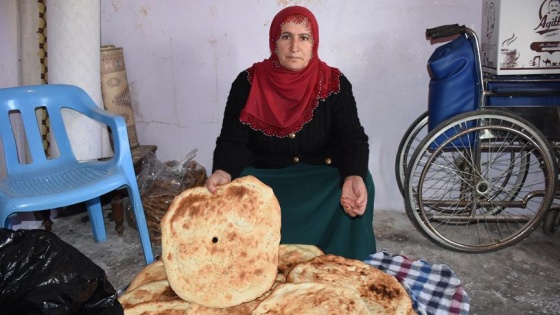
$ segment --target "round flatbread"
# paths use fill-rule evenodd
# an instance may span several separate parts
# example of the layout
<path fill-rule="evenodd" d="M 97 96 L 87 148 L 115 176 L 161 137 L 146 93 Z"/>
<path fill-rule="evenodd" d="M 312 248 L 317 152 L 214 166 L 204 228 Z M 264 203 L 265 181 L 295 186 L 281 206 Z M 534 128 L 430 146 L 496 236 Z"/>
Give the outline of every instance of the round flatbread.
<path fill-rule="evenodd" d="M 219 186 L 215 194 L 211 194 L 205 187 L 197 187 L 186 190 L 175 198 L 161 221 L 162 239 L 162 258 L 169 283 L 178 296 L 185 300 L 208 307 L 226 308 L 256 299 L 270 289 L 276 279 L 277 273 L 281 220 L 279 203 L 271 188 L 252 176 L 246 176 L 234 180 L 226 185 Z"/>
<path fill-rule="evenodd" d="M 185 315 L 190 306 L 190 303 L 179 299 L 180 300 L 160 301 L 153 301 L 141 303 L 130 307 L 131 308 L 124 309 L 124 315 Z"/>
<path fill-rule="evenodd" d="M 297 244 L 281 244 L 279 248 L 279 254 L 278 271 L 281 273 L 287 273 L 291 268 L 299 263 L 308 261 L 317 256 L 324 255 L 324 252 L 315 245 Z"/>
<path fill-rule="evenodd" d="M 277 286 L 268 297 L 259 304 L 252 313 L 252 315 L 269 314 L 302 314 L 311 315 L 340 314 L 351 315 L 356 314 L 363 315 L 370 314 L 365 304 L 356 291 L 348 288 L 329 284 L 315 283 L 284 283 Z"/>
<path fill-rule="evenodd" d="M 184 315 L 246 315 L 251 314 L 254 309 L 265 299 L 272 293 L 273 289 L 283 282 L 277 279 L 271 288 L 266 293 L 252 301 L 246 302 L 236 306 L 225 308 L 213 308 L 207 307 L 193 303 Z"/>
<path fill-rule="evenodd" d="M 246 302 L 239 305 L 225 308 L 215 308 L 207 307 L 197 304 L 191 304 L 190 308 L 186 312 L 184 315 L 246 315 L 250 314 L 256 307 L 261 301 L 256 300 Z"/>
<path fill-rule="evenodd" d="M 162 260 L 157 260 L 152 263 L 146 266 L 138 272 L 129 285 L 126 290 L 126 292 L 130 292 L 141 285 L 147 283 L 161 280 L 165 280 L 167 279 L 164 268 Z"/>
<path fill-rule="evenodd" d="M 141 285 L 135 289 L 127 292 L 119 297 L 118 296 L 118 300 L 122 306 L 126 309 L 131 307 L 134 305 L 146 302 L 157 301 L 163 301 L 176 300 L 180 299 L 171 288 L 167 280 L 160 280 L 156 281 L 147 283 Z"/>
<path fill-rule="evenodd" d="M 292 268 L 287 277 L 287 282 L 294 283 L 300 283 L 313 282 L 337 285 L 349 288 L 358 292 L 359 296 L 363 299 L 372 314 L 385 314 L 408 315 L 413 312 L 411 299 L 403 286 L 399 283 L 395 277 L 383 272 L 378 269 L 359 260 L 349 259 L 339 256 L 327 254 L 327 255 L 318 256 L 307 262 L 301 263 Z"/>

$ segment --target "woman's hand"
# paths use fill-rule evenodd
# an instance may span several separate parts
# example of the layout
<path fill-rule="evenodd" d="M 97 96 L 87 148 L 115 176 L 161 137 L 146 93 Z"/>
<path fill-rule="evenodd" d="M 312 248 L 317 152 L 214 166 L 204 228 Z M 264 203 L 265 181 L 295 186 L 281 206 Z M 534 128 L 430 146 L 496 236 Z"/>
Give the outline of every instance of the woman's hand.
<path fill-rule="evenodd" d="M 354 217 L 357 215 L 363 215 L 367 204 L 367 190 L 365 184 L 363 180 L 360 176 L 349 176 L 345 178 L 342 189 L 341 200 L 341 204 L 345 212 L 352 217 Z"/>
<path fill-rule="evenodd" d="M 216 170 L 211 176 L 207 178 L 205 185 L 209 192 L 213 194 L 216 192 L 217 186 L 223 185 L 228 183 L 231 182 L 231 175 L 228 173 L 222 170 Z"/>

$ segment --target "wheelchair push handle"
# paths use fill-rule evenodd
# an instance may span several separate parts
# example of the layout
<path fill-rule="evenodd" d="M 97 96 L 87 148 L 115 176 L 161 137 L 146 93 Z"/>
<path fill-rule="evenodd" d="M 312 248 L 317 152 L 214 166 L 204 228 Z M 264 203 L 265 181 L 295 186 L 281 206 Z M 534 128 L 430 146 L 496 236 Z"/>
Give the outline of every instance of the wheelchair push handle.
<path fill-rule="evenodd" d="M 443 38 L 451 36 L 460 34 L 464 34 L 466 31 L 466 27 L 463 25 L 454 24 L 450 24 L 448 25 L 444 25 L 433 28 L 427 29 L 426 32 L 426 38 L 435 40 L 436 39 Z"/>

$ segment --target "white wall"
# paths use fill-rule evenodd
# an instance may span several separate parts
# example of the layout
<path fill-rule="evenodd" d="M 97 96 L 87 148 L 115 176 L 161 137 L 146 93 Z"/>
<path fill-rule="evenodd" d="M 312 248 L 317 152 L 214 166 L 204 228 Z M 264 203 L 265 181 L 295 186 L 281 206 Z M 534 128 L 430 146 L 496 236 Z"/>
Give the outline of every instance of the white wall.
<path fill-rule="evenodd" d="M 403 210 L 403 202 L 396 185 L 394 163 L 397 147 L 402 135 L 411 122 L 426 109 L 428 77 L 425 63 L 435 48 L 425 38 L 425 29 L 445 24 L 457 23 L 467 25 L 478 32 L 480 28 L 482 1 L 464 0 L 299 0 L 234 0 L 102 0 L 101 5 L 101 33 L 103 45 L 112 44 L 123 48 L 135 114 L 135 120 L 140 143 L 155 144 L 159 147 L 157 154 L 162 161 L 181 159 L 194 148 L 198 149 L 196 160 L 210 171 L 215 139 L 220 131 L 222 115 L 231 83 L 238 73 L 252 64 L 269 56 L 267 41 L 270 21 L 277 12 L 286 6 L 296 4 L 307 6 L 314 12 L 319 22 L 321 36 L 320 57 L 329 64 L 340 68 L 352 82 L 362 122 L 370 138 L 370 168 L 376 183 L 376 209 Z M 5 37 L 9 38 L 9 48 L 13 44 L 12 34 L 6 34 L 5 19 L 12 19 L 17 13 L 12 11 L 16 0 L 1 0 L 0 8 L 0 57 L 7 57 L 17 64 L 12 52 L 5 49 Z M 8 64 L 10 72 L 14 66 L 8 59 L 0 58 L 0 71 Z M 1 71 L 0 87 L 14 81 Z"/>
<path fill-rule="evenodd" d="M 19 74 L 19 63 L 18 20 L 18 11 L 17 0 L 2 0 L 0 3 L 0 88 L 5 87 L 18 86 L 20 77 Z"/>
<path fill-rule="evenodd" d="M 362 122 L 370 138 L 370 169 L 376 183 L 376 209 L 403 210 L 403 202 L 396 185 L 394 163 L 397 147 L 403 133 L 413 120 L 426 109 L 428 76 L 426 70 L 426 62 L 434 48 L 425 38 L 425 29 L 443 24 L 457 23 L 464 24 L 476 30 L 480 29 L 481 1 L 465 0 L 362 0 L 358 1 L 324 0 L 314 1 L 212 0 L 168 0 L 164 2 L 153 0 L 102 0 L 102 43 L 123 47 L 140 143 L 159 145 L 157 156 L 162 160 L 180 159 L 194 148 L 198 149 L 196 160 L 210 171 L 215 139 L 220 130 L 222 116 L 231 82 L 240 71 L 269 55 L 267 42 L 269 26 L 274 15 L 285 6 L 296 4 L 304 5 L 313 11 L 319 21 L 321 41 L 318 55 L 329 64 L 340 68 L 352 82 Z"/>

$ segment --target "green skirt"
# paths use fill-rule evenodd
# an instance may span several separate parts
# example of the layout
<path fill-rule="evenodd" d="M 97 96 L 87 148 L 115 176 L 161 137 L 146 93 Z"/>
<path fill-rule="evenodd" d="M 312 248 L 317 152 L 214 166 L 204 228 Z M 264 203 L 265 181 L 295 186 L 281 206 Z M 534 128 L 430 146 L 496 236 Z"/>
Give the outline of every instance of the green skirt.
<path fill-rule="evenodd" d="M 375 189 L 372 177 L 369 171 L 366 183 L 368 194 L 368 201 L 364 215 L 353 218 L 346 214 L 340 205 L 341 189 L 341 181 L 338 169 L 328 166 L 299 163 L 295 165 L 279 169 L 263 169 L 252 167 L 246 167 L 240 176 L 253 175 L 272 188 L 280 204 L 282 216 L 281 243 L 286 244 L 311 244 L 317 246 L 326 253 L 334 254 L 353 259 L 364 260 L 371 254 L 376 252 L 375 238 L 373 228 L 373 210 Z"/>

